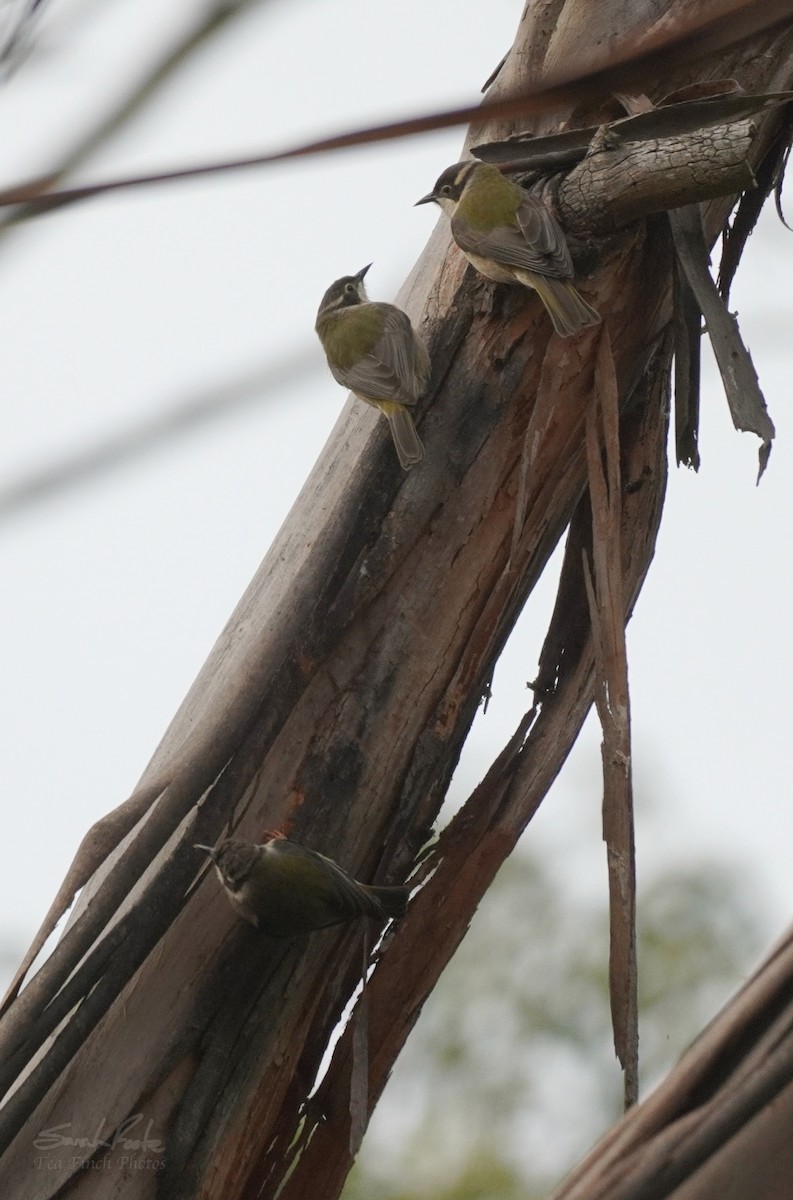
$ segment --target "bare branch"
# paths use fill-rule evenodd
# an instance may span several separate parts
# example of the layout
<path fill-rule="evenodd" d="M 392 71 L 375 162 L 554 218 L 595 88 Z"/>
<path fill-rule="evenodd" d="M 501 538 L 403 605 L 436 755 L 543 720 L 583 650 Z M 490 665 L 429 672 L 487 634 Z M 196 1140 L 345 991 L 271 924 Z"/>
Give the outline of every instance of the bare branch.
<path fill-rule="evenodd" d="M 651 34 L 629 33 L 619 47 L 610 43 L 605 63 L 592 68 L 590 59 L 547 73 L 542 84 L 521 88 L 497 98 L 428 115 L 398 120 L 309 142 L 283 150 L 245 158 L 135 176 L 53 191 L 50 175 L 0 191 L 0 207 L 26 205 L 24 218 L 105 193 L 242 169 L 272 165 L 293 159 L 405 137 L 468 123 L 529 116 L 560 109 L 644 79 L 648 72 L 661 71 L 726 47 L 760 31 L 770 31 L 793 17 L 793 0 L 721 0 L 708 6 L 708 15 L 697 15 L 671 22 Z"/>

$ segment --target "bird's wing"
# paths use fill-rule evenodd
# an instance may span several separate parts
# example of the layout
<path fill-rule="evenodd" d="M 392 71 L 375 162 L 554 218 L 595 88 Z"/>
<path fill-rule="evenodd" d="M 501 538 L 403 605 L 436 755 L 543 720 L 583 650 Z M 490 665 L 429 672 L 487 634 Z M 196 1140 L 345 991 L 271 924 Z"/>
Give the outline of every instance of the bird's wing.
<path fill-rule="evenodd" d="M 375 916 L 382 915 L 379 905 L 369 895 L 361 885 L 331 859 L 318 852 L 283 839 L 278 845 L 279 854 L 295 857 L 304 871 L 310 864 L 314 869 L 313 885 L 325 889 L 339 909 L 349 914 L 350 918 L 364 914 Z"/>
<path fill-rule="evenodd" d="M 541 275 L 560 279 L 571 278 L 573 274 L 572 260 L 561 227 L 542 202 L 528 192 L 516 213 L 518 227 L 500 226 L 491 232 L 483 232 L 472 227 L 459 212 L 452 217 L 452 231 L 456 242 L 465 253 L 492 260 L 502 265 L 511 266 Z"/>
<path fill-rule="evenodd" d="M 385 317 L 382 334 L 372 349 L 350 368 L 333 372 L 338 381 L 358 395 L 374 399 L 395 401 L 408 405 L 416 404 L 424 390 L 429 372 L 429 363 L 425 349 L 413 330 L 408 316 L 394 305 L 378 302 L 376 306 Z"/>

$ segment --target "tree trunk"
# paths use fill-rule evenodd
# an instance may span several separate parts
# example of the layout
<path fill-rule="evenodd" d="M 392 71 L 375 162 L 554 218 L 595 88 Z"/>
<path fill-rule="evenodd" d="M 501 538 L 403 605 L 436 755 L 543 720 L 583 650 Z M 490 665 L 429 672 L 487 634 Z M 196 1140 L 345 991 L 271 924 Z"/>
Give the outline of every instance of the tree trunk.
<path fill-rule="evenodd" d="M 201 864 L 191 844 L 218 837 L 233 816 L 239 836 L 255 840 L 274 827 L 338 860 L 361 880 L 404 881 L 439 809 L 474 714 L 515 621 L 560 537 L 571 526 L 558 600 L 541 659 L 533 710 L 433 852 L 435 872 L 386 939 L 369 986 L 369 1096 L 375 1101 L 427 995 L 464 934 L 481 897 L 558 773 L 592 703 L 596 679 L 580 554 L 591 542 L 584 429 L 602 337 L 609 339 L 621 410 L 623 570 L 627 621 L 651 560 L 664 497 L 672 335 L 672 249 L 666 217 L 658 215 L 598 243 L 584 291 L 604 317 L 604 326 L 564 341 L 555 336 L 539 300 L 520 289 L 493 288 L 467 267 L 442 220 L 399 297 L 427 339 L 434 367 L 420 425 L 427 458 L 407 476 L 399 468 L 383 421 L 358 401 L 349 403 L 284 526 L 169 729 L 140 785 L 148 814 L 87 890 L 67 936 L 75 948 L 88 933 L 93 955 L 60 999 L 62 1023 L 37 1071 L 28 1070 L 46 1012 L 72 967 L 57 953 L 5 1014 L 6 1082 L 24 1081 L 0 1113 L 0 1190 L 4 1195 L 152 1197 L 271 1196 L 296 1160 L 284 1197 L 336 1197 L 350 1166 L 351 1031 L 342 1035 L 319 1090 L 309 1099 L 325 1051 L 360 977 L 360 932 L 322 932 L 295 943 L 272 942 L 240 924 L 210 873 L 183 899 Z M 492 90 L 503 94 L 626 33 L 693 5 L 600 0 L 595 33 L 592 0 L 528 4 L 513 48 Z M 734 75 L 748 91 L 790 88 L 793 38 L 787 29 L 644 85 L 655 99 L 694 79 Z M 115 1146 L 65 1146 L 40 1131 L 105 1141 L 138 1113 Z M 711 245 L 722 227 L 732 200 L 722 198 L 703 209 Z M 762 118 L 750 153 L 759 165 L 775 128 L 774 116 Z M 475 140 L 505 136 L 514 130 L 479 121 Z"/>

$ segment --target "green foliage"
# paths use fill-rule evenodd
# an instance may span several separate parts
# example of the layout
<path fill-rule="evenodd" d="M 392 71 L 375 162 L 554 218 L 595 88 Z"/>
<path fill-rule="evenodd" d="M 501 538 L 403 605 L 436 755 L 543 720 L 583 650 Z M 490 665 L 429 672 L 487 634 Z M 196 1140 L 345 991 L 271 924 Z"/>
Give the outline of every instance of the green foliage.
<path fill-rule="evenodd" d="M 426 1005 L 375 1114 L 358 1163 L 347 1184 L 343 1200 L 531 1200 L 542 1195 L 621 1113 L 622 1077 L 612 1048 L 607 984 L 608 924 L 605 902 L 597 907 L 569 900 L 539 861 L 520 851 L 506 863 L 482 905 L 466 939 Z M 747 882 L 718 864 L 701 864 L 695 870 L 678 867 L 657 877 L 639 896 L 640 1030 L 644 1090 L 668 1068 L 736 986 L 761 946 L 760 916 L 750 908 Z"/>

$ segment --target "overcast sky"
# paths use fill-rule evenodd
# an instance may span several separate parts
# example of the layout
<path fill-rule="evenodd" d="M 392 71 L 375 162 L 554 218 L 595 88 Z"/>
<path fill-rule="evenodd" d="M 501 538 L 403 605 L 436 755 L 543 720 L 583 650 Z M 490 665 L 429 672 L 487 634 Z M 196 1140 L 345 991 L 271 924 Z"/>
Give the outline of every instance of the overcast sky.
<path fill-rule="evenodd" d="M 125 465 L 26 507 L 0 509 L 1 772 L 5 836 L 0 887 L 6 941 L 29 942 L 89 825 L 128 795 L 275 534 L 340 412 L 345 396 L 327 372 L 312 328 L 318 301 L 331 280 L 374 261 L 366 281 L 374 298 L 392 299 L 428 238 L 437 214 L 411 205 L 460 152 L 462 129 L 315 160 L 101 198 L 30 222 L 0 243 L 0 326 L 3 331 L 2 489 L 28 479 L 44 467 L 217 389 L 233 394 L 239 380 L 259 379 L 248 401 Z M 699 475 L 673 468 L 657 553 L 629 632 L 640 877 L 675 859 L 723 858 L 739 864 L 769 908 L 769 936 L 785 927 L 793 907 L 790 863 L 789 694 L 792 675 L 790 525 L 793 501 L 790 388 L 793 239 L 769 211 L 749 246 L 732 295 L 779 433 L 768 471 L 756 488 L 757 440 L 733 431 L 718 377 L 707 362 Z M 371 122 L 472 100 L 513 39 L 522 4 L 493 0 L 483 21 L 480 0 L 273 2 L 242 19 L 195 59 L 113 144 L 80 171 L 82 180 L 250 154 Z M 183 0 L 177 15 L 157 0 L 51 0 L 34 53 L 0 89 L 0 179 L 5 186 L 42 170 L 133 80 L 204 4 Z M 592 724 L 525 838 L 555 855 L 559 872 L 585 889 L 605 887 L 605 857 L 599 834 L 601 786 L 598 732 Z M 460 798 L 476 783 L 523 713 L 554 594 L 551 571 L 536 591 L 496 674 L 494 702 L 477 722 L 454 786 Z M 301 369 L 287 386 L 279 377 L 296 362 Z"/>

